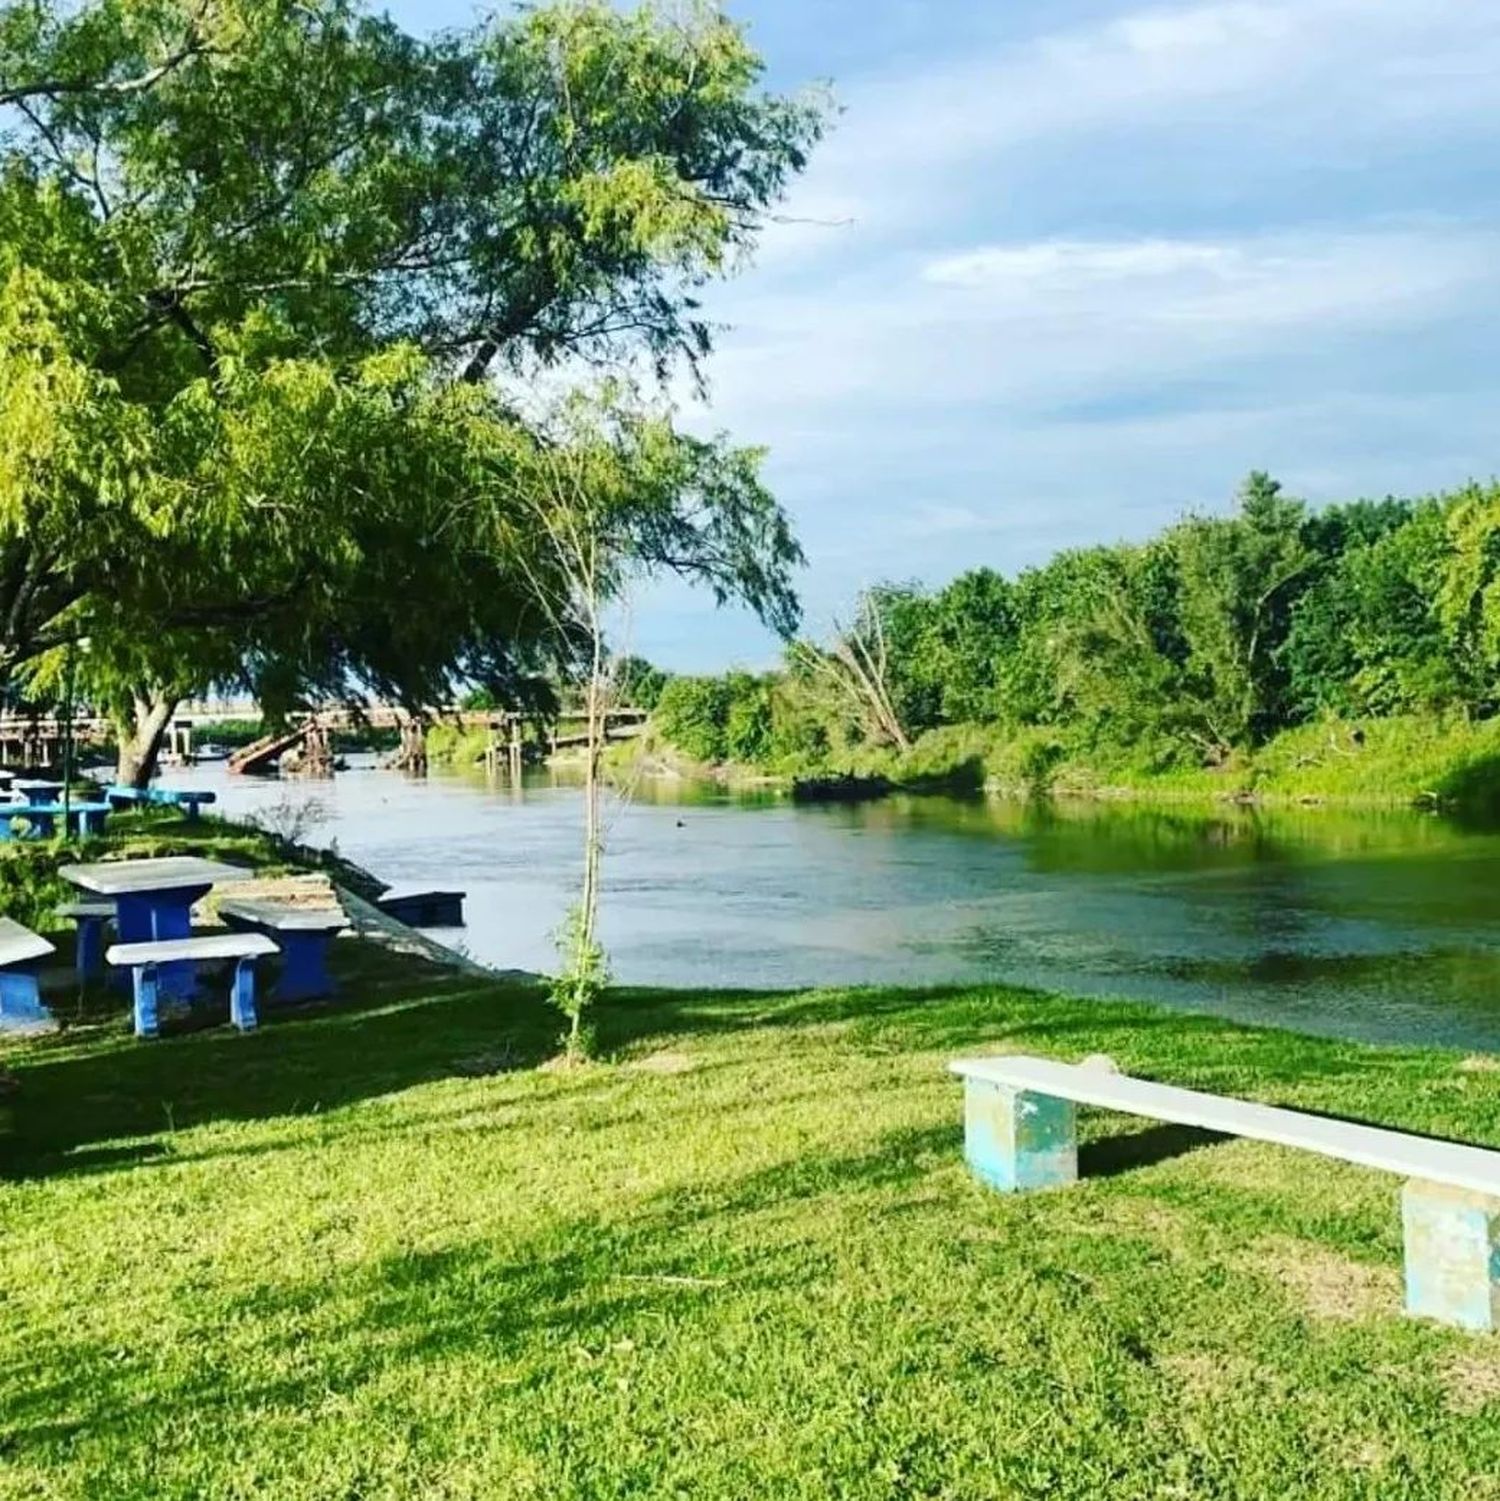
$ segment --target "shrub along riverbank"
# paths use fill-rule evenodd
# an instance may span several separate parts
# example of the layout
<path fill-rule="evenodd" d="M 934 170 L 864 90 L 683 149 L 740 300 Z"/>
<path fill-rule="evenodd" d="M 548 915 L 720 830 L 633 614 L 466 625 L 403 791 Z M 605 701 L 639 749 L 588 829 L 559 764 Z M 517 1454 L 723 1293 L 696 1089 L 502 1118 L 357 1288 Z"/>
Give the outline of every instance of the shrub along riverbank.
<path fill-rule="evenodd" d="M 0 1191 L 6 1318 L 0 1322 L 0 1494 L 83 1498 L 298 1497 L 844 1497 L 1455 1497 L 1484 1494 L 1500 1465 L 1500 1344 L 1400 1317 L 1398 1187 L 1385 1175 L 1244 1141 L 1220 1142 L 1088 1111 L 1082 1116 L 1084 1181 L 1070 1191 L 1007 1199 L 974 1185 L 961 1162 L 960 1089 L 943 1069 L 954 1054 L 1001 1047 L 1074 1059 L 1103 1050 L 1140 1075 L 1472 1140 L 1500 1143 L 1500 1073 L 1451 1053 L 1360 1048 L 1153 1011 L 999 988 L 770 995 L 617 992 L 599 1011 L 601 1064 L 549 1070 L 557 1022 L 537 991 L 452 982 L 384 959 L 337 1004 L 267 1021 L 250 1037 L 219 1029 L 139 1046 L 113 1024 L 3 1051 L 20 1080 L 17 1140 Z"/>
<path fill-rule="evenodd" d="M 655 717 L 659 739 L 693 760 L 793 775 L 865 770 L 909 783 L 1187 796 L 1311 797 L 1475 805 L 1500 800 L 1500 486 L 1474 487 L 1428 500 L 1365 502 L 1315 509 L 1287 498 L 1265 475 L 1252 475 L 1233 515 L 1191 516 L 1146 542 L 1074 549 L 1010 578 L 981 567 L 936 590 L 892 582 L 870 590 L 826 641 L 794 643 L 777 673 L 671 678 L 661 689 Z"/>
<path fill-rule="evenodd" d="M 1142 766 L 1126 754 L 1083 748 L 1045 729 L 1013 734 L 982 725 L 953 725 L 925 733 L 905 752 L 869 745 L 848 747 L 841 756 L 784 757 L 767 763 L 707 762 L 682 755 L 658 727 L 642 746 L 621 749 L 617 758 L 622 769 L 641 755 L 680 774 L 714 777 L 729 782 L 790 781 L 839 771 L 884 778 L 907 790 L 964 793 L 984 790 L 1008 796 L 1048 795 L 1169 802 L 1229 800 L 1266 803 L 1323 802 L 1345 806 L 1442 808 L 1484 816 L 1500 813 L 1500 721 L 1437 720 L 1402 716 L 1358 721 L 1331 718 L 1285 731 L 1253 750 L 1236 753 L 1217 766 Z"/>

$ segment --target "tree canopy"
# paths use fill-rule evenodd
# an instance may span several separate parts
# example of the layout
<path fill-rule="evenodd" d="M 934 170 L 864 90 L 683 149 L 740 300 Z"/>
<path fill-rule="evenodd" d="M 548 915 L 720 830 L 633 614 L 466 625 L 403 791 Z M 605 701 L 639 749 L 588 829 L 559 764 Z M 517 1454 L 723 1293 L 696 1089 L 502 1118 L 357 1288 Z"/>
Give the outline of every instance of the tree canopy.
<path fill-rule="evenodd" d="M 86 635 L 97 691 L 127 693 L 129 676 L 182 692 L 227 672 L 277 700 L 359 684 L 415 699 L 464 677 L 500 682 L 527 670 L 546 631 L 530 592 L 539 567 L 522 528 L 492 525 L 547 438 L 530 431 L 507 382 L 598 364 L 660 377 L 678 362 L 694 370 L 712 346 L 696 290 L 742 258 L 820 132 L 819 103 L 764 91 L 760 61 L 737 27 L 712 8 L 618 10 L 601 0 L 571 0 L 489 16 L 469 29 L 418 38 L 354 0 L 26 0 L 0 9 L 0 686 L 23 666 L 45 679 L 49 654 Z M 725 552 L 710 582 L 787 627 L 794 546 L 756 476 L 756 455 L 685 438 L 648 413 L 639 430 L 651 434 L 650 483 L 682 486 L 681 505 L 656 507 L 649 543 L 668 561 L 689 542 Z"/>

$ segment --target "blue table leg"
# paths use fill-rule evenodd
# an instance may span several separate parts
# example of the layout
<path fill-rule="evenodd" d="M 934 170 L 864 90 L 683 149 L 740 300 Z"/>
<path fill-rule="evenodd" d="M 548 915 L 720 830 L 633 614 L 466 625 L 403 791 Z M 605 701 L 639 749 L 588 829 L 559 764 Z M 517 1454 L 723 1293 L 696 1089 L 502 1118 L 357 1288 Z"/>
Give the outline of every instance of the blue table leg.
<path fill-rule="evenodd" d="M 119 896 L 117 900 L 117 919 L 121 944 L 164 941 L 191 937 L 191 908 L 211 887 L 205 886 L 164 892 L 144 892 Z M 195 968 L 191 961 L 173 961 L 159 966 L 159 987 L 162 998 L 188 1000 L 195 995 L 197 987 Z"/>
<path fill-rule="evenodd" d="M 256 1029 L 258 1021 L 255 998 L 255 982 L 254 959 L 246 957 L 237 961 L 230 996 L 231 1021 L 242 1032 Z"/>
<path fill-rule="evenodd" d="M 326 933 L 277 930 L 272 936 L 281 949 L 284 964 L 275 992 L 278 1001 L 294 1001 L 323 998 L 334 994 L 335 986 L 326 964 L 330 935 Z"/>
<path fill-rule="evenodd" d="M 158 1001 L 159 978 L 158 965 L 144 964 L 133 969 L 134 1001 L 134 1031 L 138 1038 L 156 1038 L 159 1030 Z"/>
<path fill-rule="evenodd" d="M 84 916 L 76 919 L 76 969 L 80 981 L 90 981 L 100 976 L 104 970 L 104 958 L 105 936 L 108 918 Z"/>
<path fill-rule="evenodd" d="M 52 1023 L 54 1019 L 48 1009 L 42 1004 L 37 973 L 31 968 L 0 970 L 0 1033 L 7 1031 L 29 1031 Z"/>

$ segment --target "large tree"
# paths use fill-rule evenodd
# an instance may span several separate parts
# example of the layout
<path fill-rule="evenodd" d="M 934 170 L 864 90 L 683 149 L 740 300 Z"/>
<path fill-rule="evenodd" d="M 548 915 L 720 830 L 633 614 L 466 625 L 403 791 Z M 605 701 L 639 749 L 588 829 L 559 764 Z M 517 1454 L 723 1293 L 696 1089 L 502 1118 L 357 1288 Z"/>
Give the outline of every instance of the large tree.
<path fill-rule="evenodd" d="M 135 636 L 156 701 L 177 688 L 176 660 L 201 674 L 224 654 L 283 693 L 350 680 L 415 693 L 475 659 L 509 671 L 529 620 L 521 600 L 527 561 L 475 548 L 468 507 L 491 505 L 494 443 L 478 426 L 519 427 L 501 383 L 563 361 L 696 367 L 712 343 L 695 291 L 743 255 L 820 130 L 817 104 L 763 92 L 758 57 L 715 9 L 618 11 L 601 0 L 572 0 L 492 17 L 465 31 L 419 39 L 352 0 L 29 0 L 0 7 L 0 379 L 0 677 L 79 636 Z"/>

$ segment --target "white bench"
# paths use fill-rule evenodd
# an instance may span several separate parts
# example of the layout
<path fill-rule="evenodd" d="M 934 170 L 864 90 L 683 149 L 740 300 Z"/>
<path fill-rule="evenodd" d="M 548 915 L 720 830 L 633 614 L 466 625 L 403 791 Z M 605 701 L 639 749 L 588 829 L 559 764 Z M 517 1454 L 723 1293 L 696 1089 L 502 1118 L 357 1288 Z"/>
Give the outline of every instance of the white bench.
<path fill-rule="evenodd" d="M 236 963 L 230 991 L 230 1018 L 241 1031 L 253 1030 L 256 1025 L 254 959 L 277 952 L 276 943 L 257 932 L 194 937 L 113 945 L 106 953 L 108 964 L 131 969 L 134 999 L 134 1026 L 136 1037 L 149 1038 L 159 1035 L 159 966 L 231 960 Z"/>
<path fill-rule="evenodd" d="M 1490 1333 L 1500 1327 L 1500 1152 L 1141 1080 L 1116 1073 L 1108 1063 L 1072 1065 L 1023 1055 L 957 1060 L 949 1067 L 966 1081 L 965 1157 L 975 1175 L 994 1189 L 1011 1192 L 1072 1184 L 1078 1177 L 1075 1105 L 1092 1106 L 1311 1151 L 1400 1175 L 1407 1180 L 1402 1194 L 1407 1312 Z"/>

